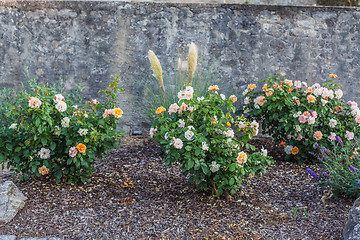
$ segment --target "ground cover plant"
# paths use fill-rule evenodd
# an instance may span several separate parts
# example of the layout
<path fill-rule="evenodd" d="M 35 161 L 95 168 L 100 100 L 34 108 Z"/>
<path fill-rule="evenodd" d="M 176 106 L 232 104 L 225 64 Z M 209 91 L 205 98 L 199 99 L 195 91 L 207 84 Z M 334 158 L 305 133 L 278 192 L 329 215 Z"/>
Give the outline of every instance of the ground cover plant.
<path fill-rule="evenodd" d="M 123 133 L 116 131 L 116 121 L 121 118 L 123 113 L 121 109 L 115 107 L 116 92 L 123 90 L 117 86 L 119 80 L 115 78 L 104 92 L 109 97 L 107 102 L 99 103 L 95 98 L 84 105 L 68 105 L 66 97 L 58 93 L 50 84 L 38 85 L 33 79 L 28 90 L 21 91 L 17 96 L 17 104 L 12 106 L 8 114 L 15 121 L 2 128 L 0 146 L 0 160 L 3 167 L 5 163 L 15 173 L 19 173 L 21 179 L 26 180 L 31 177 L 49 176 L 59 182 L 63 180 L 68 183 L 87 182 L 87 176 L 92 173 L 95 157 L 101 157 L 102 153 L 106 153 L 118 144 Z"/>
<path fill-rule="evenodd" d="M 334 194 L 342 195 L 346 195 L 350 197 L 360 197 L 360 176 L 359 172 L 360 166 L 358 149 L 360 149 L 360 143 L 358 138 L 351 141 L 342 142 L 341 137 L 337 136 L 335 141 L 332 142 L 332 147 L 329 149 L 322 147 L 317 143 L 315 143 L 316 151 L 316 156 L 320 161 L 320 171 L 314 171 L 309 168 L 307 170 L 312 176 L 318 182 L 320 186 L 329 186 L 333 190 Z"/>
<path fill-rule="evenodd" d="M 315 142 L 326 148 L 331 147 L 331 141 L 334 141 L 336 136 L 340 136 L 344 141 L 348 141 L 352 140 L 357 132 L 359 132 L 360 112 L 356 103 L 350 101 L 346 103 L 342 99 L 343 92 L 336 83 L 336 75 L 331 74 L 329 80 L 321 85 L 317 83 L 311 86 L 304 82 L 288 80 L 281 76 L 269 77 L 263 81 L 263 85 L 261 89 L 256 91 L 256 84 L 249 84 L 247 88 L 244 92 L 244 108 L 249 118 L 254 119 L 262 123 L 262 129 L 263 133 L 271 135 L 276 141 L 283 144 L 287 159 L 294 159 L 298 161 L 317 161 L 313 156 Z"/>

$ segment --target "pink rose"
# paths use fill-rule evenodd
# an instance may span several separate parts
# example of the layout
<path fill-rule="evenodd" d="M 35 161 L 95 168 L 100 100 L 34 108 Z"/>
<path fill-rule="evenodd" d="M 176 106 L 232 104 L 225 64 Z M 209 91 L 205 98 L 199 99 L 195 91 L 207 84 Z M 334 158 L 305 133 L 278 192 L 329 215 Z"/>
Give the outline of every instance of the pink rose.
<path fill-rule="evenodd" d="M 69 156 L 71 157 L 75 157 L 76 156 L 78 152 L 76 148 L 77 147 L 71 147 L 69 150 Z"/>

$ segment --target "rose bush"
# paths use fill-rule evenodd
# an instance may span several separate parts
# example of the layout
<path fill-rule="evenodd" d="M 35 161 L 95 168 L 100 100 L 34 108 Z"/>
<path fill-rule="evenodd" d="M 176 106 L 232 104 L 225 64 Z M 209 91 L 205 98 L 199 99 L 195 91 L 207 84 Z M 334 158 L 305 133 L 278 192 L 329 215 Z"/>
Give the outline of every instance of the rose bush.
<path fill-rule="evenodd" d="M 191 174 L 189 180 L 197 185 L 202 190 L 212 190 L 214 194 L 218 197 L 223 194 L 234 194 L 241 185 L 244 178 L 253 176 L 257 176 L 265 170 L 267 166 L 273 162 L 272 158 L 265 154 L 257 153 L 250 154 L 245 150 L 251 148 L 248 142 L 252 137 L 258 133 L 258 122 L 249 122 L 243 117 L 234 120 L 231 114 L 236 110 L 232 103 L 237 102 L 237 97 L 233 95 L 227 98 L 222 94 L 218 94 L 218 86 L 215 85 L 208 88 L 208 95 L 205 97 L 199 97 L 194 94 L 194 90 L 191 86 L 187 86 L 177 94 L 179 101 L 170 105 L 169 110 L 162 107 L 157 108 L 153 113 L 153 124 L 150 130 L 150 136 L 160 143 L 166 154 L 166 159 L 165 164 L 169 165 L 177 161 L 181 164 L 181 169 L 184 175 Z"/>
<path fill-rule="evenodd" d="M 31 177 L 39 177 L 43 175 L 48 175 L 59 182 L 63 179 L 69 183 L 84 182 L 88 181 L 87 175 L 92 174 L 95 157 L 101 157 L 102 153 L 106 153 L 120 142 L 120 138 L 124 133 L 116 132 L 116 121 L 121 118 L 123 111 L 115 106 L 116 91 L 124 91 L 117 86 L 118 81 L 116 77 L 105 92 L 109 99 L 103 103 L 99 103 L 95 98 L 83 106 L 68 105 L 66 97 L 55 92 L 53 88 L 48 86 L 36 86 L 29 91 L 22 91 L 18 96 L 20 105 L 14 106 L 10 113 L 16 119 L 14 123 L 8 123 L 8 127 L 2 129 L 0 145 L 0 161 L 7 164 L 14 173 L 20 173 L 20 178 L 25 180 Z"/>
<path fill-rule="evenodd" d="M 244 109 L 250 119 L 256 120 L 262 123 L 262 133 L 271 135 L 277 142 L 283 142 L 284 150 L 288 159 L 290 157 L 299 161 L 310 160 L 317 160 L 310 154 L 315 151 L 313 146 L 315 142 L 327 148 L 331 146 L 331 141 L 335 141 L 335 136 L 341 136 L 343 139 L 350 140 L 354 137 L 354 133 L 359 132 L 360 112 L 356 103 L 350 101 L 346 104 L 342 98 L 343 93 L 339 86 L 335 83 L 336 75 L 330 74 L 330 80 L 321 85 L 317 83 L 311 86 L 304 82 L 288 80 L 280 76 L 268 77 L 259 91 L 255 91 L 256 84 L 249 84 L 247 88 L 243 93 L 244 97 Z"/>

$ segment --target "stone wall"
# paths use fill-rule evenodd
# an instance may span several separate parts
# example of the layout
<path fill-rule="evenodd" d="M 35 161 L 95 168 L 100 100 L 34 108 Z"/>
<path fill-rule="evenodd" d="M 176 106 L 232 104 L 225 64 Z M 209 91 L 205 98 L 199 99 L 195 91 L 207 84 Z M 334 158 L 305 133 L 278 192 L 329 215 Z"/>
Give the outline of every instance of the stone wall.
<path fill-rule="evenodd" d="M 211 63 L 215 66 L 223 81 L 221 87 L 232 93 L 239 95 L 248 83 L 262 79 L 269 74 L 287 74 L 288 79 L 297 79 L 311 83 L 325 81 L 330 73 L 336 73 L 339 77 L 339 83 L 345 91 L 345 98 L 360 101 L 359 81 L 360 45 L 360 12 L 358 8 L 310 7 L 220 4 L 131 3 L 111 1 L 89 2 L 70 1 L 66 2 L 2 1 L 0 6 L 0 87 L 5 86 L 19 88 L 21 82 L 25 81 L 23 74 L 23 66 L 30 66 L 30 76 L 34 76 L 43 81 L 57 82 L 60 78 L 65 80 L 67 90 L 71 89 L 78 80 L 82 80 L 86 87 L 85 92 L 88 97 L 99 98 L 97 92 L 109 83 L 113 74 L 119 74 L 125 93 L 120 95 L 119 105 L 125 113 L 121 127 L 126 130 L 129 125 L 134 125 L 140 129 L 146 129 L 148 122 L 137 103 L 144 99 L 144 85 L 154 82 L 146 54 L 150 48 L 155 52 L 162 63 L 164 71 L 169 75 L 174 75 L 178 57 L 185 57 L 187 52 L 187 44 L 192 41 L 198 45 L 203 69 Z"/>

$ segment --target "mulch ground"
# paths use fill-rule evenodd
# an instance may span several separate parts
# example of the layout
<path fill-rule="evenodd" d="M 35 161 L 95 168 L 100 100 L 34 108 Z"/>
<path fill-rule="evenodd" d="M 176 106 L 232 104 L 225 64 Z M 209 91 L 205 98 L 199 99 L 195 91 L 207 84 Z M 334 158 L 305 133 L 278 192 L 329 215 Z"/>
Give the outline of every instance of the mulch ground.
<path fill-rule="evenodd" d="M 307 166 L 316 169 L 316 165 L 301 165 L 281 161 L 283 157 L 281 151 L 270 138 L 255 139 L 251 142 L 259 147 L 264 146 L 275 159 L 275 163 L 262 177 L 249 179 L 230 201 L 218 200 L 210 194 L 196 191 L 196 187 L 187 181 L 187 177 L 183 176 L 178 165 L 165 166 L 161 150 L 157 144 L 144 136 L 132 136 L 123 138 L 123 145 L 106 156 L 107 161 L 97 161 L 96 170 L 90 183 L 76 186 L 63 184 L 57 185 L 47 180 L 20 182 L 5 173 L 0 175 L 0 181 L 12 180 L 27 197 L 26 205 L 11 222 L 0 226 L 0 236 L 13 234 L 19 237 L 46 237 L 55 236 L 67 239 L 278 239 L 342 239 L 342 230 L 347 218 L 348 211 L 354 200 L 341 196 L 333 196 L 324 203 L 320 200 L 327 189 L 318 187 L 306 171 Z"/>

